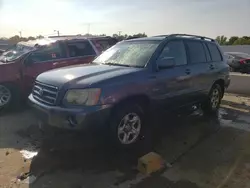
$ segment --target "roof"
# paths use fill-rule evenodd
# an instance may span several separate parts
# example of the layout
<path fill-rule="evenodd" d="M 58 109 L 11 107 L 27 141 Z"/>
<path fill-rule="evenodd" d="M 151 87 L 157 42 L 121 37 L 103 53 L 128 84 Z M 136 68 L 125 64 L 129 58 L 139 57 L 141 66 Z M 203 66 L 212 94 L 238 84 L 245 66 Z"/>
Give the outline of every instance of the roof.
<path fill-rule="evenodd" d="M 186 34 L 172 34 L 168 35 L 159 35 L 151 37 L 137 38 L 129 40 L 127 41 L 131 41 L 146 40 L 163 40 L 167 38 L 173 37 L 177 38 L 175 37 L 180 38 L 187 38 L 199 40 L 203 40 L 210 41 L 214 42 L 215 41 L 214 39 L 203 36 L 194 35 Z"/>
<path fill-rule="evenodd" d="M 44 46 L 44 45 L 48 45 L 57 41 L 74 40 L 80 40 L 93 39 L 97 39 L 101 38 L 102 39 L 113 38 L 108 36 L 94 37 L 95 36 L 89 37 L 81 36 L 71 35 L 73 36 L 67 35 L 69 36 L 54 36 L 46 38 L 34 40 L 32 40 L 25 42 L 20 42 L 18 43 L 24 45 L 28 46 L 35 47 L 35 45 Z"/>
<path fill-rule="evenodd" d="M 167 37 L 144 37 L 142 38 L 138 38 L 126 40 L 127 41 L 143 41 L 156 40 L 160 41 L 165 39 Z"/>

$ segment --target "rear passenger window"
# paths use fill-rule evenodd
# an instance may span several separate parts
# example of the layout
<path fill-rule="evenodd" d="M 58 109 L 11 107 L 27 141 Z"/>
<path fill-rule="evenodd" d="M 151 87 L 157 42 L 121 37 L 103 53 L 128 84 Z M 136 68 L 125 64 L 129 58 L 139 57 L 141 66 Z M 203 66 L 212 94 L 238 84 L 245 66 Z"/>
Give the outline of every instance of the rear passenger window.
<path fill-rule="evenodd" d="M 79 57 L 83 56 L 96 55 L 94 50 L 88 41 L 79 41 L 77 42 L 72 42 L 67 44 L 68 46 L 69 53 L 70 57 Z"/>
<path fill-rule="evenodd" d="M 97 40 L 93 42 L 95 43 L 94 44 L 96 48 L 100 51 L 104 51 L 110 47 L 111 47 L 111 46 L 108 41 L 109 40 Z"/>
<path fill-rule="evenodd" d="M 207 62 L 211 62 L 212 61 L 208 48 L 205 43 L 202 43 L 204 48 L 207 60 Z"/>
<path fill-rule="evenodd" d="M 210 52 L 211 56 L 213 62 L 222 61 L 222 57 L 220 52 L 216 44 L 208 43 L 207 45 Z"/>
<path fill-rule="evenodd" d="M 190 59 L 190 63 L 194 64 L 195 63 L 202 63 L 206 62 L 206 56 L 205 51 L 201 42 L 197 41 L 187 41 L 188 50 Z"/>
<path fill-rule="evenodd" d="M 164 48 L 160 56 L 159 55 L 159 59 L 164 58 L 171 57 L 175 59 L 176 66 L 180 65 L 184 65 L 187 64 L 186 52 L 185 47 L 183 42 L 179 40 L 175 40 L 177 41 L 170 41 Z"/>

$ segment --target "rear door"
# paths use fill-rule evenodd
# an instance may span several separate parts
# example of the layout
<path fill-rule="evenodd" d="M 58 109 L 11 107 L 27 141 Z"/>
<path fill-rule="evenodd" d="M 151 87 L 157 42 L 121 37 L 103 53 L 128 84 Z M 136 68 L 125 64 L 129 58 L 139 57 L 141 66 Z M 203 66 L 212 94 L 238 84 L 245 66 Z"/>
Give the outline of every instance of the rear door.
<path fill-rule="evenodd" d="M 215 43 L 211 42 L 206 42 L 206 46 L 208 47 L 209 52 L 211 56 L 211 60 L 208 64 L 208 69 L 207 69 L 209 74 L 208 75 L 208 83 L 209 87 L 208 90 L 210 90 L 212 85 L 216 80 L 220 78 L 220 76 L 224 76 L 222 74 L 225 70 L 225 69 L 227 70 L 228 68 L 223 61 L 223 58 L 221 53 L 219 49 Z"/>
<path fill-rule="evenodd" d="M 186 39 L 185 42 L 187 50 L 188 56 L 188 69 L 189 69 L 191 73 L 190 86 L 190 94 L 189 98 L 192 99 L 193 102 L 201 100 L 205 95 L 206 91 L 206 89 L 210 86 L 207 84 L 209 84 L 207 75 L 209 70 L 208 69 L 208 65 L 207 58 L 210 58 L 206 56 L 206 50 L 201 40 L 198 40 Z"/>
<path fill-rule="evenodd" d="M 32 90 L 33 84 L 35 80 L 38 75 L 44 72 L 52 69 L 55 68 L 55 63 L 59 63 L 61 62 L 63 63 L 66 56 L 66 55 L 63 51 L 59 43 L 54 43 L 50 45 L 33 52 L 30 53 L 24 60 L 22 68 L 22 73 L 23 85 L 24 89 L 28 92 L 27 95 Z"/>
<path fill-rule="evenodd" d="M 74 65 L 91 63 L 93 59 L 97 56 L 97 54 L 95 50 L 88 40 L 76 40 L 74 41 L 68 41 L 63 44 L 66 46 L 64 46 L 67 53 L 68 58 L 64 60 L 66 61 L 59 62 L 55 62 L 54 65 L 55 68 L 61 67 Z"/>
<path fill-rule="evenodd" d="M 158 58 L 158 60 L 162 58 L 174 58 L 175 62 L 175 66 L 171 68 L 161 69 L 156 73 L 156 75 L 153 89 L 154 95 L 160 106 L 170 108 L 170 109 L 177 108 L 183 106 L 189 102 L 189 100 L 187 97 L 190 91 L 190 80 L 191 76 L 187 66 L 187 57 L 186 53 L 185 46 L 182 40 L 176 39 L 168 42 L 163 49 Z"/>

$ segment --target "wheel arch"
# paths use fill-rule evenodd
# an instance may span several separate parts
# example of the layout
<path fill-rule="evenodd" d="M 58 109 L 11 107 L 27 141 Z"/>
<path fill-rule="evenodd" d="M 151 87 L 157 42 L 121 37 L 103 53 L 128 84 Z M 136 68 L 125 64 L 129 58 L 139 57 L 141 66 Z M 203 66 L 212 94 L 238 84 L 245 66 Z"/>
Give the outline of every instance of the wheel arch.
<path fill-rule="evenodd" d="M 139 106 L 143 112 L 145 112 L 149 110 L 151 101 L 150 102 L 150 98 L 146 95 L 144 94 L 138 94 L 136 95 L 128 96 L 124 98 L 123 98 L 120 100 L 114 105 L 112 109 L 112 113 L 116 111 L 117 109 L 118 108 L 128 103 L 134 103 L 138 105 L 139 105 Z"/>

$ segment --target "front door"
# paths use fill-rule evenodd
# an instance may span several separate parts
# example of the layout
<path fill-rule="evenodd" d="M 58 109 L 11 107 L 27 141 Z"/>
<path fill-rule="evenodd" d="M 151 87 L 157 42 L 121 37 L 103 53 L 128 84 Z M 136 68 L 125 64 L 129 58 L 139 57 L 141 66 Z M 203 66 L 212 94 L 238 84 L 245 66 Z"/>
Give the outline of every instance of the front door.
<path fill-rule="evenodd" d="M 26 59 L 24 60 L 22 68 L 22 72 L 23 86 L 25 91 L 27 96 L 31 91 L 36 78 L 38 75 L 46 71 L 56 68 L 55 63 L 59 64 L 64 62 L 65 60 L 66 54 L 61 50 L 60 45 L 59 43 L 55 43 L 50 45 L 43 48 L 41 48 L 35 51 L 30 53 Z"/>
<path fill-rule="evenodd" d="M 188 67 L 187 62 L 187 58 L 185 46 L 182 40 L 170 40 L 165 46 L 159 56 L 158 60 L 162 58 L 174 58 L 175 66 L 171 68 L 161 69 L 155 73 L 155 78 L 154 85 L 152 89 L 153 95 L 158 103 L 162 106 L 166 107 L 170 109 L 177 108 L 184 105 L 188 103 L 187 95 L 189 94 L 190 90 L 190 83 L 191 73 Z"/>

